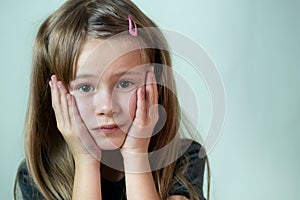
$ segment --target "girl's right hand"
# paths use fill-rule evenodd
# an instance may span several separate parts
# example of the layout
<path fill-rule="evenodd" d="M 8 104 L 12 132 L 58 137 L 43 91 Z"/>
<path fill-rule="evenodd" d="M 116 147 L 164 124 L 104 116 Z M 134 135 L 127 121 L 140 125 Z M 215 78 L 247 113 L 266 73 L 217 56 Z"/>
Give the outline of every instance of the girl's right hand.
<path fill-rule="evenodd" d="M 98 147 L 95 142 L 90 135 L 84 123 L 81 118 L 76 105 L 74 97 L 70 94 L 68 92 L 61 81 L 57 81 L 56 75 L 52 75 L 49 83 L 51 90 L 52 102 L 52 106 L 54 110 L 56 118 L 58 128 L 68 145 L 73 155 L 76 164 L 83 162 L 95 161 L 99 162 L 101 158 L 101 151 Z"/>

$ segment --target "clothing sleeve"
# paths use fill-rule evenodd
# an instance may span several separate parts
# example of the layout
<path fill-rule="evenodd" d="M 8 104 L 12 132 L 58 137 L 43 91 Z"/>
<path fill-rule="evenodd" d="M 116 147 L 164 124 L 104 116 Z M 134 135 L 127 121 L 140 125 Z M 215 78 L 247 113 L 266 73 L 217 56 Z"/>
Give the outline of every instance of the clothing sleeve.
<path fill-rule="evenodd" d="M 18 181 L 14 184 L 16 184 L 15 187 L 15 200 L 23 200 L 22 194 Z"/>
<path fill-rule="evenodd" d="M 25 161 L 23 161 L 20 165 L 18 169 L 16 183 L 16 191 L 17 199 L 30 200 L 34 199 L 37 200 L 43 200 L 45 199 L 35 185 L 33 180 L 28 171 Z"/>
<path fill-rule="evenodd" d="M 186 166 L 186 165 L 188 161 L 188 165 L 184 175 L 187 180 L 192 186 L 197 194 L 200 200 L 205 200 L 203 193 L 203 183 L 204 171 L 206 159 L 206 157 L 202 158 L 199 158 L 199 152 L 202 148 L 200 144 L 193 141 L 185 152 L 184 155 L 179 158 L 176 163 L 176 170 L 183 170 Z M 175 179 L 174 182 L 171 187 L 169 193 L 170 197 L 172 195 L 182 195 L 188 198 L 191 198 L 187 189 L 179 180 Z M 184 158 L 186 155 L 187 159 Z"/>

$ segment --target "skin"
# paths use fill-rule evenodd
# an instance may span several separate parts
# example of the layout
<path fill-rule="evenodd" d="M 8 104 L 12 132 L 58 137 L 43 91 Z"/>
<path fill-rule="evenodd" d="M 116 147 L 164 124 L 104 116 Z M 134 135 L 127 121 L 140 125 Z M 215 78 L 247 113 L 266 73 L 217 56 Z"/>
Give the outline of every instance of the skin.
<path fill-rule="evenodd" d="M 105 174 L 107 179 L 112 180 L 118 180 L 125 176 L 127 199 L 133 200 L 138 199 L 143 195 L 143 199 L 155 200 L 159 198 L 152 175 L 149 162 L 147 155 L 151 135 L 158 118 L 158 112 L 157 107 L 158 95 L 153 66 L 146 66 L 145 60 L 141 56 L 139 51 L 135 51 L 119 57 L 106 68 L 99 64 L 101 59 L 95 60 L 94 65 L 86 65 L 87 60 L 95 49 L 102 41 L 98 39 L 90 39 L 82 45 L 77 62 L 77 72 L 75 80 L 66 88 L 63 82 L 59 81 L 54 74 L 51 78 L 50 85 L 51 89 L 53 110 L 54 109 L 57 121 L 57 125 L 72 153 L 75 161 L 75 177 L 73 189 L 73 199 L 102 199 L 101 190 L 101 174 Z M 100 163 L 101 158 L 114 151 L 119 151 L 119 158 L 123 158 L 123 162 L 124 172 L 113 169 Z M 114 131 L 105 134 L 99 127 L 108 124 L 115 124 L 119 127 Z M 179 196 L 173 196 L 169 199 L 187 199 Z M 133 73 L 122 73 L 124 72 L 135 72 Z"/>

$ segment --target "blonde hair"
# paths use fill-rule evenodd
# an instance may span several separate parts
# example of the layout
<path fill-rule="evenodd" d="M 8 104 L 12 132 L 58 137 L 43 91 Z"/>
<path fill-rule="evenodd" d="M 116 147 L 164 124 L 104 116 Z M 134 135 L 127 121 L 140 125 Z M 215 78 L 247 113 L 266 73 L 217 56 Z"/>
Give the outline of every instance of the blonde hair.
<path fill-rule="evenodd" d="M 104 39 L 129 29 L 127 18 L 129 14 L 137 26 L 142 28 L 149 27 L 157 27 L 155 23 L 142 13 L 131 1 L 121 0 L 70 0 L 65 3 L 55 12 L 44 21 L 39 30 L 35 41 L 30 96 L 26 124 L 26 161 L 28 168 L 36 184 L 40 190 L 47 199 L 71 199 L 75 168 L 72 155 L 67 145 L 56 126 L 56 121 L 54 112 L 52 108 L 50 89 L 48 83 L 52 74 L 54 74 L 67 85 L 73 80 L 75 75 L 74 70 L 76 59 L 81 43 L 88 37 Z M 159 65 L 154 67 L 157 80 L 161 80 L 167 84 L 168 88 L 161 85 L 158 86 L 159 94 L 159 104 L 165 108 L 167 117 L 166 122 L 161 131 L 150 139 L 149 152 L 158 150 L 169 144 L 174 138 L 178 137 L 178 132 L 180 120 L 180 112 L 178 103 L 175 92 L 175 85 L 173 74 L 164 70 Z M 185 170 L 176 170 L 175 161 L 164 168 L 154 171 L 153 176 L 161 199 L 166 199 L 171 185 L 175 179 L 180 181 L 187 189 L 189 193 L 190 199 L 198 199 L 197 195 L 192 186 L 187 180 L 184 175 Z M 163 45 L 163 49 L 145 49 L 151 63 L 156 63 L 171 67 L 172 65 L 167 43 L 162 33 L 158 30 L 155 32 L 147 31 L 143 38 L 147 42 Z M 170 157 L 176 159 L 179 154 L 175 143 L 163 153 Z M 165 156 L 161 156 L 161 164 Z"/>

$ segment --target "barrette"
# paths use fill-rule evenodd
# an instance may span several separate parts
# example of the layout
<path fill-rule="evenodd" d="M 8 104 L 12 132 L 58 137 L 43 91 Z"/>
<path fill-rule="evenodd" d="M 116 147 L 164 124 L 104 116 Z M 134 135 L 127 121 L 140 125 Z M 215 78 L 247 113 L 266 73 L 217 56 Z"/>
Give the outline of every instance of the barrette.
<path fill-rule="evenodd" d="M 137 27 L 134 21 L 132 20 L 130 15 L 128 15 L 129 27 L 129 31 L 130 35 L 131 35 L 136 37 L 137 35 Z M 132 28 L 132 22 L 134 25 L 134 31 Z"/>

